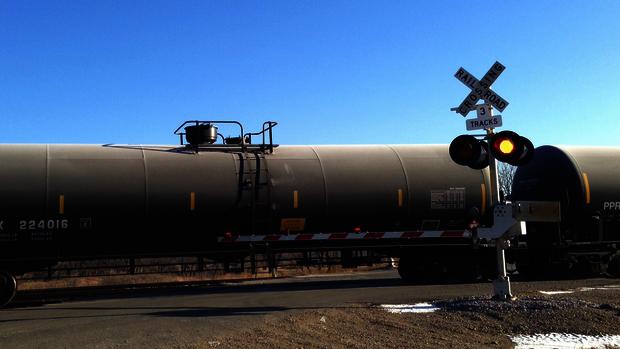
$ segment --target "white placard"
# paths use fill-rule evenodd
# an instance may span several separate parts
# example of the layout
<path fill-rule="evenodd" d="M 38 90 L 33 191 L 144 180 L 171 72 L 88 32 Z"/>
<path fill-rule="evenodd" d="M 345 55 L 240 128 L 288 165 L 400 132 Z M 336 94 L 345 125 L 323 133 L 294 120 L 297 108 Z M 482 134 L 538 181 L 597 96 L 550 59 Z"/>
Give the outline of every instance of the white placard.
<path fill-rule="evenodd" d="M 489 118 L 483 118 L 469 119 L 465 120 L 466 122 L 466 128 L 468 131 L 475 130 L 483 129 L 496 128 L 502 126 L 502 120 L 501 115 L 496 115 Z"/>

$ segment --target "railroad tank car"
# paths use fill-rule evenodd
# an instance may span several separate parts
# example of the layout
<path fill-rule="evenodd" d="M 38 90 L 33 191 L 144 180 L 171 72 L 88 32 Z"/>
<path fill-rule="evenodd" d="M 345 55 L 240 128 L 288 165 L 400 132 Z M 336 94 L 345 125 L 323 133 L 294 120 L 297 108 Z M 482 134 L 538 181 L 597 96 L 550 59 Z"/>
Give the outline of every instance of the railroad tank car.
<path fill-rule="evenodd" d="M 561 223 L 527 223 L 527 233 L 528 259 L 522 262 L 527 266 L 526 270 L 544 271 L 545 266 L 551 267 L 555 264 L 580 268 L 587 268 L 600 265 L 601 261 L 609 263 L 609 271 L 613 274 L 620 274 L 620 258 L 615 252 L 620 239 L 620 148 L 604 147 L 567 147 L 541 146 L 536 149 L 533 159 L 528 163 L 517 168 L 513 181 L 512 200 L 549 201 L 556 201 L 560 203 L 561 215 Z"/>
<path fill-rule="evenodd" d="M 10 291 L 14 279 L 10 275 L 20 274 L 63 259 L 123 256 L 157 256 L 166 254 L 203 253 L 213 250 L 219 236 L 234 234 L 260 234 L 312 232 L 417 230 L 422 229 L 463 229 L 471 211 L 484 211 L 488 198 L 488 171 L 462 168 L 450 161 L 446 145 L 263 146 L 214 145 L 210 146 L 35 145 L 0 144 L 0 254 L 1 286 Z"/>

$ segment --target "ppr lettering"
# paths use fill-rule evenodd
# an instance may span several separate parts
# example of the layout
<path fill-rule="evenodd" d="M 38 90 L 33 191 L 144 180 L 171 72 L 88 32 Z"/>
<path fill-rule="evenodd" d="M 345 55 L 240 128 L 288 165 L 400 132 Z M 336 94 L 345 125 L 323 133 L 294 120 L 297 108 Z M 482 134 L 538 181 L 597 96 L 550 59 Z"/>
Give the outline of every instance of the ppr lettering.
<path fill-rule="evenodd" d="M 610 202 L 604 202 L 603 205 L 603 209 L 606 210 L 606 209 L 611 210 L 620 210 L 620 201 L 613 202 L 609 201 Z"/>

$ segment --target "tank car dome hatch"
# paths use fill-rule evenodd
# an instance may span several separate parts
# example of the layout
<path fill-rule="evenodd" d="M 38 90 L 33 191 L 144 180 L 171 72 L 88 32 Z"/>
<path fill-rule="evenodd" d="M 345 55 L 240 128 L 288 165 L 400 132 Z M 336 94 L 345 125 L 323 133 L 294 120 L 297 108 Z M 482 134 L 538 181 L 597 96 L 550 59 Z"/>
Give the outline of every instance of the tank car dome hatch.
<path fill-rule="evenodd" d="M 199 124 L 185 127 L 185 137 L 188 143 L 195 146 L 197 145 L 212 144 L 216 142 L 218 134 L 218 128 L 211 124 Z"/>

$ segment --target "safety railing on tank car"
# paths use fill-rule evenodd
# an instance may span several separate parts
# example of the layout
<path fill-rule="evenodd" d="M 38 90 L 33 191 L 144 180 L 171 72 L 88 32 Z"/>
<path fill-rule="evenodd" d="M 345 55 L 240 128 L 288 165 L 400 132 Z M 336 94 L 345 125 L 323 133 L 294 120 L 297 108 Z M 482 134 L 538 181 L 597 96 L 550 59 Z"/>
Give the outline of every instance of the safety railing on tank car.
<path fill-rule="evenodd" d="M 249 143 L 251 143 L 252 136 L 257 136 L 262 135 L 262 145 L 267 147 L 267 143 L 265 141 L 266 134 L 268 133 L 268 138 L 269 142 L 268 144 L 268 148 L 271 154 L 273 151 L 273 134 L 272 129 L 279 123 L 272 121 L 267 121 L 263 123 L 261 132 L 247 133 L 244 135 L 244 139 L 248 139 Z"/>
<path fill-rule="evenodd" d="M 179 136 L 181 145 L 192 147 L 196 150 L 209 149 L 222 149 L 239 148 L 243 151 L 252 150 L 268 151 L 273 154 L 273 149 L 278 146 L 273 144 L 273 128 L 279 123 L 272 121 L 267 121 L 262 124 L 262 130 L 258 132 L 249 132 L 245 133 L 243 126 L 240 122 L 228 120 L 188 120 L 181 124 L 173 133 Z M 233 124 L 238 126 L 240 131 L 238 136 L 224 137 L 218 130 L 217 124 Z M 252 136 L 262 136 L 262 144 L 252 144 Z M 222 144 L 214 144 L 219 136 L 222 140 Z"/>

